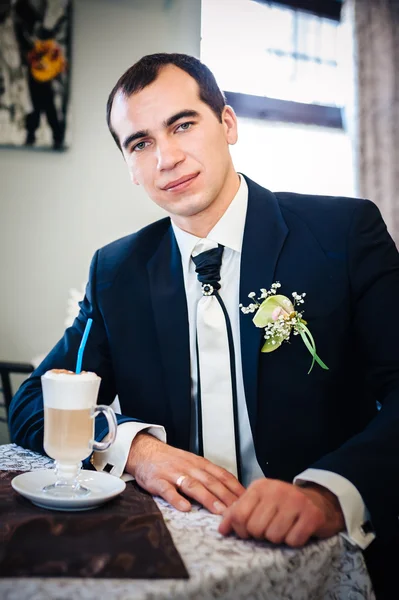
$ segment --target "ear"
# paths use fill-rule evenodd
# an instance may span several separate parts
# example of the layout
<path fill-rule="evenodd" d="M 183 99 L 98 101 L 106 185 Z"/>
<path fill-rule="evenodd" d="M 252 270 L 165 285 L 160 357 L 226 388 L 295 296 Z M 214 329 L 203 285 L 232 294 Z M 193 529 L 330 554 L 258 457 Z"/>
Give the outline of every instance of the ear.
<path fill-rule="evenodd" d="M 237 128 L 237 118 L 234 111 L 232 107 L 228 105 L 226 105 L 223 110 L 222 115 L 222 124 L 224 128 L 225 132 L 226 140 L 230 145 L 234 145 L 237 141 L 238 137 Z"/>

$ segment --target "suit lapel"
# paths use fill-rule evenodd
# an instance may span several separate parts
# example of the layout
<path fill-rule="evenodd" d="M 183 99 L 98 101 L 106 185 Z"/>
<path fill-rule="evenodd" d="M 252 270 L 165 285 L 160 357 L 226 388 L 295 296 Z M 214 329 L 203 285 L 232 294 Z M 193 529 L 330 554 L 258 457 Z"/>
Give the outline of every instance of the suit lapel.
<path fill-rule="evenodd" d="M 259 289 L 264 288 L 269 289 L 274 280 L 274 275 L 277 262 L 286 237 L 288 233 L 288 229 L 282 216 L 276 197 L 271 193 L 245 177 L 249 189 L 248 204 L 242 249 L 240 279 L 240 302 L 245 306 L 251 302 L 247 295 L 251 292 L 255 292 L 259 296 Z M 245 392 L 249 418 L 254 438 L 257 409 L 257 386 L 259 354 L 263 337 L 263 329 L 256 328 L 252 321 L 251 315 L 245 315 L 240 311 L 240 327 L 242 364 Z"/>
<path fill-rule="evenodd" d="M 147 267 L 154 315 L 164 375 L 172 412 L 172 419 L 174 424 L 176 444 L 184 448 L 189 448 L 191 397 L 190 362 L 189 334 L 187 304 L 186 299 L 180 252 L 171 226 L 163 238 L 156 252 L 148 263 Z"/>

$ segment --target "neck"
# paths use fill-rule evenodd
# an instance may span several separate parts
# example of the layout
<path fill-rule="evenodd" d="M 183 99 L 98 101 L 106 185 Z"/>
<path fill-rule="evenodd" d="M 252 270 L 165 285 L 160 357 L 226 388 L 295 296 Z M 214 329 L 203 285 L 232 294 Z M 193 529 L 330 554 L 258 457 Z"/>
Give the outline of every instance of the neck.
<path fill-rule="evenodd" d="M 217 198 L 205 209 L 197 214 L 191 215 L 188 217 L 173 215 L 172 219 L 179 228 L 197 237 L 205 238 L 224 214 L 237 193 L 240 185 L 240 177 L 233 168 L 228 174 L 222 189 Z"/>

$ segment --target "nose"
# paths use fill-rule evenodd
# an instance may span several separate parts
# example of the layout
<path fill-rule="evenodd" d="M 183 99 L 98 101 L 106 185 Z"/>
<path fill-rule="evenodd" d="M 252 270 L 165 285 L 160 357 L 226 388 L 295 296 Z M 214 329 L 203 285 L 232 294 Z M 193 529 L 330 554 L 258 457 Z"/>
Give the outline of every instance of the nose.
<path fill-rule="evenodd" d="M 178 145 L 177 141 L 171 139 L 167 139 L 160 142 L 158 142 L 156 154 L 157 158 L 157 167 L 159 171 L 167 170 L 171 170 L 179 164 L 184 161 L 185 155 L 182 149 Z"/>

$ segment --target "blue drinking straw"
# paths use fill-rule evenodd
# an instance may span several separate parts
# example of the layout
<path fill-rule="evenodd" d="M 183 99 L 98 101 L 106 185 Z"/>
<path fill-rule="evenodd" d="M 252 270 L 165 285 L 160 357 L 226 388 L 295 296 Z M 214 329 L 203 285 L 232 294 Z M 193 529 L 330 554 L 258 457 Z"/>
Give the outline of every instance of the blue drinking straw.
<path fill-rule="evenodd" d="M 84 350 L 92 324 L 93 321 L 90 317 L 87 321 L 83 336 L 79 348 L 77 358 L 76 370 L 76 374 L 80 374 L 82 366 L 82 362 Z"/>

